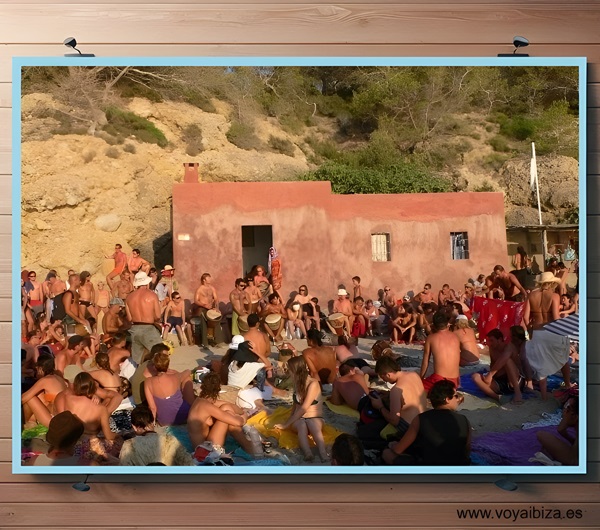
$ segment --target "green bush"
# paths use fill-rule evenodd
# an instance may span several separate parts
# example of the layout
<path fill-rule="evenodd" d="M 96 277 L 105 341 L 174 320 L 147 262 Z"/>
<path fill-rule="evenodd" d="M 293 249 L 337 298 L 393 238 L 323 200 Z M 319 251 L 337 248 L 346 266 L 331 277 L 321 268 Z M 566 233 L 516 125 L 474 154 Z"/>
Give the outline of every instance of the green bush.
<path fill-rule="evenodd" d="M 476 192 L 492 192 L 496 190 L 490 181 L 487 180 L 473 190 Z"/>
<path fill-rule="evenodd" d="M 252 127 L 248 124 L 237 121 L 233 121 L 226 135 L 229 142 L 244 150 L 259 150 L 263 147 L 260 139 L 256 136 Z"/>
<path fill-rule="evenodd" d="M 190 124 L 183 129 L 182 134 L 182 139 L 186 144 L 186 154 L 190 156 L 196 156 L 203 151 L 202 142 L 202 131 L 200 127 L 196 124 Z"/>
<path fill-rule="evenodd" d="M 150 121 L 131 112 L 120 109 L 116 107 L 110 107 L 106 109 L 106 116 L 108 121 L 108 125 L 104 127 L 105 132 L 108 126 L 113 126 L 108 130 L 113 130 L 122 136 L 127 137 L 132 135 L 142 142 L 156 144 L 161 147 L 165 147 L 169 144 L 163 133 Z"/>
<path fill-rule="evenodd" d="M 123 146 L 123 151 L 131 154 L 135 154 L 136 152 L 136 148 L 134 144 L 128 143 Z"/>
<path fill-rule="evenodd" d="M 209 98 L 204 94 L 198 91 L 191 89 L 184 89 L 182 92 L 182 97 L 184 101 L 208 113 L 216 113 L 217 109 Z"/>
<path fill-rule="evenodd" d="M 120 152 L 116 147 L 112 146 L 113 147 L 108 147 L 105 151 L 105 155 L 110 158 L 114 159 L 118 159 L 120 156 Z"/>
<path fill-rule="evenodd" d="M 500 132 L 506 136 L 521 141 L 532 138 L 535 134 L 536 130 L 536 126 L 534 120 L 523 116 L 516 116 L 502 122 L 500 125 Z"/>
<path fill-rule="evenodd" d="M 489 140 L 488 139 L 488 144 L 497 152 L 502 152 L 502 153 L 512 151 L 506 139 L 499 135 L 497 135 Z"/>
<path fill-rule="evenodd" d="M 276 137 L 271 134 L 269 138 L 268 144 L 272 149 L 281 153 L 287 156 L 293 157 L 295 152 L 294 145 L 290 140 L 283 138 Z"/>
<path fill-rule="evenodd" d="M 385 169 L 357 168 L 338 163 L 329 162 L 315 170 L 302 176 L 300 180 L 311 181 L 330 181 L 333 192 L 339 194 L 382 194 L 405 193 L 430 193 L 451 191 L 451 184 L 448 180 L 431 175 L 422 169 L 410 163 L 399 164 Z"/>

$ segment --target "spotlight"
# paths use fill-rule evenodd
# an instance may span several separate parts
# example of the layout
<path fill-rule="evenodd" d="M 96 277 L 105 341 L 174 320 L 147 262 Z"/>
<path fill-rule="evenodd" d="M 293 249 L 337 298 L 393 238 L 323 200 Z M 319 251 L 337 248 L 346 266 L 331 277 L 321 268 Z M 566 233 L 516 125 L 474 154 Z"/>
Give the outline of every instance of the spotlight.
<path fill-rule="evenodd" d="M 519 36 L 515 36 L 513 39 L 513 44 L 515 48 L 512 54 L 498 54 L 498 57 L 529 57 L 529 55 L 527 54 L 516 53 L 519 48 L 525 47 L 529 45 L 529 41 L 525 37 Z"/>
<path fill-rule="evenodd" d="M 63 42 L 64 45 L 77 51 L 79 53 L 75 54 L 64 54 L 65 57 L 95 57 L 95 55 L 93 54 L 83 54 L 76 48 L 77 44 L 77 43 L 76 39 L 72 37 L 67 37 Z"/>
<path fill-rule="evenodd" d="M 508 491 L 515 491 L 518 489 L 518 485 L 515 483 L 505 478 L 502 478 L 493 483 L 495 484 L 494 485 L 503 490 Z"/>
<path fill-rule="evenodd" d="M 91 487 L 87 482 L 90 476 L 91 475 L 86 475 L 86 476 L 83 482 L 79 482 L 72 485 L 72 488 L 78 491 L 85 492 L 90 491 Z"/>

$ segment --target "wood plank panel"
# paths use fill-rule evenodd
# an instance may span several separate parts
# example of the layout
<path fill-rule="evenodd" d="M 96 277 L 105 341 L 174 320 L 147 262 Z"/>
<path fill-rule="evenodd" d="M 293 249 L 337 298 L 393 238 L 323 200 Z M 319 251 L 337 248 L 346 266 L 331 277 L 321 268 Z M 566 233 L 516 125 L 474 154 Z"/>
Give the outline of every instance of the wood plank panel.
<path fill-rule="evenodd" d="M 281 521 L 288 521 L 290 512 L 302 515 L 302 524 L 309 527 L 335 526 L 350 528 L 361 528 L 365 513 L 373 513 L 373 504 L 369 502 L 346 503 L 342 506 L 338 503 L 273 502 L 269 499 L 260 503 L 236 503 L 238 510 L 203 510 L 200 518 L 202 526 L 210 528 L 226 525 L 236 526 L 261 525 L 266 528 L 281 528 Z M 188 502 L 172 503 L 145 503 L 143 511 L 138 502 L 119 504 L 119 510 L 107 510 L 103 504 L 86 504 L 85 520 L 101 521 L 108 527 L 120 527 L 124 525 L 138 525 L 143 528 L 154 527 L 161 528 L 166 519 L 173 526 L 188 526 L 197 505 Z M 67 503 L 42 504 L 31 501 L 27 503 L 0 503 L 0 521 L 4 521 L 5 527 L 34 526 L 39 519 L 39 514 L 44 512 L 44 522 L 60 520 L 67 527 L 81 523 L 82 514 L 72 509 L 72 505 Z M 449 521 L 457 521 L 456 504 L 440 502 L 420 502 L 402 504 L 401 526 L 416 528 L 435 525 L 444 525 Z M 600 503 L 584 503 L 572 500 L 564 503 L 544 503 L 544 507 L 564 511 L 569 509 L 580 510 L 586 515 L 577 521 L 582 527 L 594 528 L 600 518 Z M 400 526 L 396 510 L 380 509 L 376 514 L 378 526 Z M 531 508 L 527 503 L 518 503 L 511 501 L 502 504 L 502 509 L 518 510 Z M 545 520 L 527 520 L 528 524 L 542 528 L 548 526 Z M 460 520 L 465 527 L 481 525 L 471 520 Z M 556 526 L 568 526 L 567 520 L 560 520 Z M 199 522 L 192 520 L 195 528 Z"/>
<path fill-rule="evenodd" d="M 0 175 L 0 216 L 8 215 L 12 213 L 12 175 L 9 174 L 5 175 Z M 0 262 L 2 261 L 2 257 L 0 255 Z M 1 264 L 0 266 L 0 270 L 3 270 Z M 0 159 L 0 165 L 2 165 L 2 161 Z M 0 126 L 2 126 L 1 121 Z"/>
<path fill-rule="evenodd" d="M 0 108 L 0 175 L 7 175 L 11 173 L 11 167 L 12 163 L 11 159 L 12 131 L 12 109 L 6 108 Z"/>
<path fill-rule="evenodd" d="M 503 6 L 510 5 L 521 5 L 523 0 L 461 0 L 460 4 L 478 4 L 482 7 L 487 6 L 491 8 L 499 5 Z M 172 5 L 182 5 L 204 3 L 197 0 L 128 0 L 127 4 L 138 4 L 149 5 L 153 4 Z M 528 0 L 528 4 L 546 4 L 568 6 L 576 7 L 582 5 L 595 5 L 598 0 L 581 0 L 571 3 L 565 0 Z M 258 3 L 251 0 L 222 0 L 220 3 L 224 5 L 233 4 L 267 5 L 274 4 L 282 4 L 282 0 L 262 0 Z M 383 4 L 414 5 L 416 0 L 377 0 L 376 4 Z M 22 0 L 21 4 L 34 5 L 57 4 L 53 0 Z M 448 3 L 443 0 L 423 0 L 419 3 L 426 4 L 445 5 Z M 73 4 L 81 4 L 83 0 L 63 0 L 59 3 L 68 7 Z M 123 2 L 119 0 L 103 0 L 97 3 L 104 5 L 117 4 L 121 6 Z M 319 5 L 328 5 L 332 3 L 327 0 L 315 0 L 310 4 Z M 343 4 L 365 4 L 364 0 L 344 0 Z M 286 4 L 306 4 L 306 1 L 289 0 Z"/>
<path fill-rule="evenodd" d="M 12 83 L 2 82 L 4 83 L 0 83 L 0 108 L 10 108 L 12 105 Z"/>
<path fill-rule="evenodd" d="M 373 43 L 323 44 L 300 43 L 294 44 L 283 43 L 273 44 L 234 44 L 220 43 L 198 44 L 175 44 L 171 43 L 155 44 L 114 44 L 104 42 L 90 43 L 89 39 L 79 41 L 81 52 L 94 53 L 99 57 L 228 57 L 288 57 L 296 56 L 317 57 L 321 56 L 342 57 L 494 57 L 499 53 L 512 53 L 511 36 L 498 43 L 488 44 L 483 43 L 471 44 L 460 42 L 450 42 L 440 45 L 424 43 L 388 44 Z M 59 42 L 51 41 L 45 44 L 6 44 L 0 48 L 0 82 L 12 82 L 12 57 L 62 57 L 68 50 Z M 536 57 L 587 57 L 589 63 L 595 65 L 600 64 L 600 44 L 569 44 L 537 43 L 531 46 L 528 53 Z M 588 70 L 594 76 L 592 80 L 598 81 L 598 69 L 590 66 Z M 498 21 L 510 36 L 513 31 L 512 26 Z"/>
<path fill-rule="evenodd" d="M 356 43 L 418 43 L 427 33 L 429 42 L 441 44 L 462 42 L 466 34 L 471 42 L 486 43 L 503 43 L 507 41 L 506 28 L 511 27 L 511 34 L 525 33 L 533 43 L 560 43 L 597 44 L 596 30 L 600 22 L 600 12 L 595 5 L 585 4 L 495 5 L 491 7 L 456 3 L 451 6 L 431 4 L 355 4 L 317 5 L 313 4 L 235 5 L 204 4 L 200 5 L 157 5 L 121 4 L 118 11 L 109 5 L 71 5 L 49 4 L 41 8 L 13 3 L 3 5 L 0 21 L 0 34 L 4 43 L 47 42 L 47 28 L 52 28 L 52 35 L 71 35 L 75 26 L 88 43 L 105 42 L 106 28 L 123 43 L 263 43 L 344 43 L 350 39 Z"/>
<path fill-rule="evenodd" d="M 142 497 L 146 503 L 176 503 L 190 499 L 191 495 L 201 496 L 203 503 L 224 503 L 233 499 L 237 502 L 250 503 L 276 498 L 281 502 L 293 503 L 299 501 L 321 503 L 335 502 L 341 499 L 348 503 L 364 502 L 364 493 L 351 484 L 340 483 L 334 488 L 327 484 L 300 484 L 292 491 L 277 484 L 265 483 L 258 488 L 247 488 L 240 484 L 198 485 L 193 494 L 187 484 L 173 484 L 163 490 L 159 490 L 152 484 L 143 483 L 127 484 L 103 483 L 95 482 L 97 476 L 91 476 L 92 489 L 85 503 L 102 503 L 108 498 L 116 505 L 134 502 Z M 72 502 L 80 505 L 83 495 L 64 484 L 32 484 L 0 485 L 0 499 L 5 503 L 19 502 L 27 496 L 39 503 Z M 422 503 L 428 496 L 431 486 L 427 484 L 417 484 L 410 486 L 403 484 L 371 484 L 368 489 L 376 500 L 375 504 L 397 502 L 400 497 L 405 502 Z M 465 496 L 471 499 L 474 506 L 506 500 L 506 494 L 490 483 L 466 484 L 458 491 L 449 488 L 435 497 L 440 502 L 461 502 Z M 523 487 L 511 494 L 514 502 L 559 502 L 564 502 L 564 488 L 556 484 L 541 484 L 534 489 Z M 592 488 L 582 489 L 581 494 L 576 497 L 578 502 L 584 503 L 597 502 L 598 492 Z M 79 478 L 75 476 L 69 481 L 76 482 Z"/>
<path fill-rule="evenodd" d="M 8 322 L 0 322 L 0 351 L 10 351 L 11 347 L 11 332 L 12 324 Z M 11 361 L 9 359 L 7 362 Z"/>

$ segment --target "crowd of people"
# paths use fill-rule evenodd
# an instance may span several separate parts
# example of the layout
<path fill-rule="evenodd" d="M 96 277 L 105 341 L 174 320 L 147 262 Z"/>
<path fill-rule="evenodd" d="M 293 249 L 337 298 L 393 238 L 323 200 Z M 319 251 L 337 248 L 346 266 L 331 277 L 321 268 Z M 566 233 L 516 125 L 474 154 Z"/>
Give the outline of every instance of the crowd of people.
<path fill-rule="evenodd" d="M 460 401 L 460 368 L 479 364 L 484 337 L 491 359 L 489 372 L 472 374 L 475 385 L 493 400 L 510 393 L 514 404 L 533 391 L 536 374 L 528 358 L 526 342 L 548 323 L 578 311 L 578 285 L 572 290 L 567 284 L 568 267 L 551 258 L 540 276 L 531 275 L 531 261 L 519 246 L 510 272 L 498 264 L 490 273 L 466 280 L 459 291 L 444 283 L 436 293 L 430 284 L 400 295 L 387 285 L 369 299 L 358 275 L 351 278 L 351 287 L 340 284 L 328 315 L 304 283 L 288 297 L 282 297 L 282 262 L 275 247 L 269 250 L 268 267 L 257 265 L 244 277 L 237 278 L 225 303 L 218 297 L 209 272 L 202 274 L 193 299 L 187 306 L 180 293 L 172 265 L 159 271 L 135 249 L 128 257 L 117 243 L 113 254 L 104 256 L 115 261 L 113 270 L 94 286 L 89 271 L 68 271 L 65 281 L 52 269 L 40 283 L 34 271 L 22 271 L 22 397 L 24 429 L 44 425 L 50 447 L 44 457 L 30 460 L 35 465 L 103 464 L 120 465 L 192 465 L 226 459 L 224 446 L 228 435 L 252 458 L 261 458 L 268 444 L 246 420 L 270 399 L 291 395 L 292 406 L 286 420 L 273 426 L 277 431 L 294 430 L 305 461 L 314 460 L 310 439 L 314 441 L 320 461 L 341 465 L 363 465 L 366 449 L 377 451 L 381 465 L 469 465 L 471 429 L 467 418 L 456 411 Z M 169 368 L 173 345 L 229 345 L 226 354 L 203 369 L 176 371 Z M 327 394 L 332 405 L 346 405 L 361 415 L 355 432 L 340 436 L 329 453 L 323 435 L 323 405 Z M 423 345 L 423 354 L 419 371 L 402 371 L 392 347 L 400 343 Z M 485 329 L 480 319 L 483 304 L 489 312 L 490 301 L 509 307 L 509 329 Z M 186 425 L 194 453 L 186 452 L 178 438 L 155 427 Z M 366 336 L 379 337 L 372 350 L 374 366 L 358 355 L 357 341 Z M 573 462 L 574 443 L 567 448 L 544 438 L 543 446 Z M 237 389 L 235 402 L 219 399 L 222 385 Z M 571 387 L 568 362 L 561 367 L 567 389 Z M 307 347 L 299 353 L 291 341 L 305 338 Z M 539 381 L 544 398 L 545 382 Z"/>

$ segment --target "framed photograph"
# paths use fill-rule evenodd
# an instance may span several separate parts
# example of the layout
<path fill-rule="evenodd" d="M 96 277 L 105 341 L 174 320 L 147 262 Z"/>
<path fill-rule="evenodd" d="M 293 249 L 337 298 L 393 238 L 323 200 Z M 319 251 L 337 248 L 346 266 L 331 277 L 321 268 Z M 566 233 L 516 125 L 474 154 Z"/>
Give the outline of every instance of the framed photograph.
<path fill-rule="evenodd" d="M 13 388 L 13 473 L 266 475 L 581 474 L 586 472 L 586 385 L 586 281 L 586 225 L 586 58 L 533 58 L 516 56 L 497 58 L 142 58 L 15 58 L 13 64 L 13 323 Z"/>

